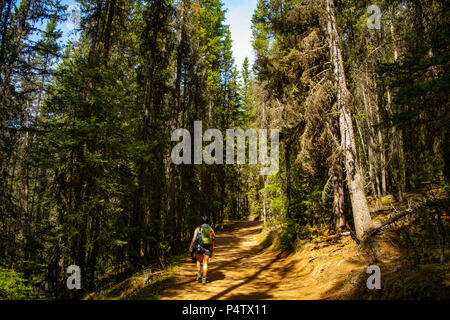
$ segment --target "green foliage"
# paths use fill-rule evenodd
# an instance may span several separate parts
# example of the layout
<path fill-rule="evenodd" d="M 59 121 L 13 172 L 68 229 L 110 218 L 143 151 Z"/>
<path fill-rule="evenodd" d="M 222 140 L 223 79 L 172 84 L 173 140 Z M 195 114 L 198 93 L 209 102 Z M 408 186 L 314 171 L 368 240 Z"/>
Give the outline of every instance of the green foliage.
<path fill-rule="evenodd" d="M 281 184 L 278 180 L 276 176 L 269 177 L 269 181 L 274 181 L 271 183 L 267 183 L 266 187 L 260 191 L 262 194 L 265 193 L 268 200 L 269 217 L 273 217 L 275 219 L 282 216 L 286 214 L 286 210 L 284 197 Z"/>
<path fill-rule="evenodd" d="M 26 299 L 30 298 L 33 291 L 33 288 L 29 285 L 27 280 L 22 277 L 23 275 L 12 270 L 4 268 L 0 266 L 0 300 L 15 300 Z"/>
<path fill-rule="evenodd" d="M 444 180 L 441 184 L 441 187 L 446 191 L 444 192 L 450 193 L 450 183 L 449 183 L 445 181 Z"/>
<path fill-rule="evenodd" d="M 291 205 L 291 217 L 284 219 L 282 234 L 280 243 L 280 247 L 284 249 L 295 249 L 300 239 L 301 240 L 309 240 L 317 237 L 320 233 L 318 228 L 325 223 L 324 217 L 326 217 L 327 209 L 323 204 L 321 198 L 323 192 L 319 189 L 321 185 L 316 185 L 309 191 L 305 189 L 301 191 L 296 189 L 293 193 Z"/>

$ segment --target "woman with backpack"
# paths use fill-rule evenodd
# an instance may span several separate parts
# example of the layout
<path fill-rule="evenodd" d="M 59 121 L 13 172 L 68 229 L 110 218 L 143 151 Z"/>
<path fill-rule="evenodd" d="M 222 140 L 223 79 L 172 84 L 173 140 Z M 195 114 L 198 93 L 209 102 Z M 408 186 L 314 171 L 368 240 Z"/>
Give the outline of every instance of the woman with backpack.
<path fill-rule="evenodd" d="M 206 215 L 201 218 L 201 225 L 195 229 L 193 237 L 189 249 L 190 253 L 195 252 L 197 263 L 197 281 L 202 279 L 202 284 L 206 284 L 207 279 L 208 263 L 209 259 L 213 257 L 212 256 L 214 250 L 215 234 L 212 228 L 209 223 L 209 219 Z M 203 267 L 203 274 L 202 271 L 202 265 Z"/>

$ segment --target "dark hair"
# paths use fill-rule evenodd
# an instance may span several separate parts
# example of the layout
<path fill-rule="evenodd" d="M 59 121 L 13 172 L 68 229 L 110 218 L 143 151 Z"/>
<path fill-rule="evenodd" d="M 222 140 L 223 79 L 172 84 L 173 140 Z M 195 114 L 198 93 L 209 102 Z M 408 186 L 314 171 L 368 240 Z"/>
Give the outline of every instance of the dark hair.
<path fill-rule="evenodd" d="M 209 224 L 209 220 L 208 216 L 202 216 L 201 219 L 201 224 Z"/>

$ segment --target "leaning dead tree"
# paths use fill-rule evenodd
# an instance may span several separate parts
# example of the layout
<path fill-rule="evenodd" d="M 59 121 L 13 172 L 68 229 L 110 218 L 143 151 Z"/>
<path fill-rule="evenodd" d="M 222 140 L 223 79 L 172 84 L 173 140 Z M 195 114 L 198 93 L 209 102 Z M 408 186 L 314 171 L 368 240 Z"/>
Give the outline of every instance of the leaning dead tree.
<path fill-rule="evenodd" d="M 366 233 L 364 240 L 366 241 L 372 239 L 384 230 L 400 220 L 409 216 L 417 216 L 421 214 L 428 215 L 432 215 L 437 214 L 435 219 L 437 232 L 439 236 L 440 258 L 441 263 L 445 263 L 445 250 L 447 233 L 441 216 L 448 216 L 448 203 L 441 203 L 449 200 L 447 199 L 438 199 L 431 197 L 426 201 L 417 205 L 412 205 L 410 204 L 405 208 L 399 210 L 394 207 L 395 214 L 376 224 L 373 229 Z"/>
<path fill-rule="evenodd" d="M 341 138 L 341 146 L 344 152 L 345 158 L 346 179 L 350 195 L 357 239 L 361 240 L 372 228 L 372 223 L 362 183 L 361 172 L 356 156 L 357 152 L 351 114 L 349 110 L 348 101 L 349 94 L 343 65 L 343 61 L 340 44 L 339 34 L 337 30 L 337 25 L 334 4 L 332 0 L 326 0 L 327 22 L 327 29 L 330 53 L 330 57 L 336 81 L 338 112 L 339 110 L 339 123 Z"/>

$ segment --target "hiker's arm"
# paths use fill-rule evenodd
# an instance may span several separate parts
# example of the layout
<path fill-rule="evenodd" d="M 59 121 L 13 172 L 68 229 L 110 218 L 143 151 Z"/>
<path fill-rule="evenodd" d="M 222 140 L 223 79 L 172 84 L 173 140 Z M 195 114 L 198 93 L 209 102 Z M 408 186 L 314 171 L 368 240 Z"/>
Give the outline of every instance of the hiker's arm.
<path fill-rule="evenodd" d="M 215 243 L 215 234 L 214 230 L 212 230 L 214 235 L 214 237 L 212 241 L 211 248 L 211 253 L 210 257 L 211 259 L 213 254 Z"/>
<path fill-rule="evenodd" d="M 197 227 L 194 232 L 194 233 L 190 246 L 189 250 L 191 253 L 193 249 L 193 245 L 195 241 L 197 233 L 198 233 L 198 229 L 200 228 Z"/>

